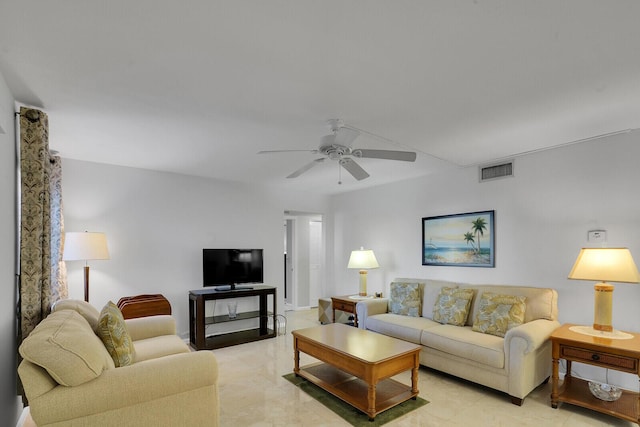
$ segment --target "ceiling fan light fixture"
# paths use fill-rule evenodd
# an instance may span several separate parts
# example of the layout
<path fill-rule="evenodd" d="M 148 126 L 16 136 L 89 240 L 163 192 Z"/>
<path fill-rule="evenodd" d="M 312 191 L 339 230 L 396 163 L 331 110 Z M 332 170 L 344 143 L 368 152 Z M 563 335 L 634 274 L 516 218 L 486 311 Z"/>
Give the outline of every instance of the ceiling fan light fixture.
<path fill-rule="evenodd" d="M 329 134 L 331 135 L 326 135 L 321 138 L 321 147 L 327 146 L 331 146 L 335 144 L 335 134 Z"/>

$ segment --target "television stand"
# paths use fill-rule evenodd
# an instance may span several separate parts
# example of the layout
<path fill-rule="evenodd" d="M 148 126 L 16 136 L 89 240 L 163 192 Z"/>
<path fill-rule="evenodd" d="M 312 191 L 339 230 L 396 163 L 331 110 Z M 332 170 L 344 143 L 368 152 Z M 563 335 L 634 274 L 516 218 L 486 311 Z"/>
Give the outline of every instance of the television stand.
<path fill-rule="evenodd" d="M 253 289 L 253 286 L 231 284 L 229 285 L 220 285 L 212 287 L 215 291 L 245 290 L 249 290 Z"/>
<path fill-rule="evenodd" d="M 189 291 L 189 322 L 190 344 L 197 350 L 214 349 L 270 338 L 276 336 L 276 288 L 271 286 L 257 285 L 255 286 L 236 286 L 235 289 L 221 290 L 217 288 L 208 288 Z M 227 315 L 222 315 L 205 317 L 205 302 L 209 300 L 220 300 L 245 297 L 257 296 L 259 300 L 259 310 L 247 312 L 238 313 L 236 318 L 232 319 Z M 248 319 L 259 318 L 259 326 L 252 329 L 206 336 L 205 327 L 209 325 Z M 268 310 L 267 296 L 271 296 L 273 311 Z M 273 329 L 268 328 L 268 317 L 272 318 Z"/>
<path fill-rule="evenodd" d="M 242 285 L 238 286 L 237 285 L 233 287 L 232 286 L 232 290 L 252 290 L 253 288 L 253 286 L 246 286 Z"/>

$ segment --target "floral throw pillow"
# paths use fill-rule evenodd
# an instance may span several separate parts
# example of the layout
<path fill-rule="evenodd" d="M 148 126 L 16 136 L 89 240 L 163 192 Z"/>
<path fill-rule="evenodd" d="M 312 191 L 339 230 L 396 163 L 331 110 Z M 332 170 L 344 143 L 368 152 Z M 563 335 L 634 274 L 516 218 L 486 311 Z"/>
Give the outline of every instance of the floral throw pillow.
<path fill-rule="evenodd" d="M 390 286 L 390 291 L 389 310 L 391 313 L 409 316 L 412 317 L 421 317 L 421 306 L 420 285 L 417 283 L 405 283 L 393 282 Z"/>
<path fill-rule="evenodd" d="M 455 288 L 443 287 L 433 308 L 433 320 L 443 324 L 449 324 L 457 326 L 462 326 L 466 323 L 471 303 L 474 293 L 473 289 Z"/>
<path fill-rule="evenodd" d="M 125 324 L 123 316 L 119 308 L 110 300 L 102 310 L 99 317 L 96 332 L 102 341 L 113 360 L 116 367 L 126 366 L 132 364 L 134 353 L 134 348 L 133 343 Z"/>
<path fill-rule="evenodd" d="M 508 330 L 523 323 L 524 321 L 526 307 L 525 302 L 526 298 L 522 296 L 502 295 L 489 292 L 484 292 L 479 303 L 479 308 L 471 330 L 494 335 L 504 337 Z"/>

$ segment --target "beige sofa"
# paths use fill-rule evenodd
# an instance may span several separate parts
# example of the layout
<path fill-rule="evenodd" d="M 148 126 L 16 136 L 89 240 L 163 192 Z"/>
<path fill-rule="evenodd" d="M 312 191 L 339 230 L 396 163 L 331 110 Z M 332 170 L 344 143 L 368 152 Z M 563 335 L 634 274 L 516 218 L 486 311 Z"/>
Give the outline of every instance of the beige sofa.
<path fill-rule="evenodd" d="M 552 366 L 551 344 L 548 338 L 559 325 L 557 318 L 557 293 L 554 289 L 515 286 L 475 285 L 433 280 L 400 278 L 393 281 L 399 283 L 419 283 L 421 303 L 420 309 L 421 313 L 418 317 L 390 313 L 391 300 L 385 298 L 365 300 L 358 303 L 356 307 L 360 328 L 366 329 L 422 345 L 420 364 L 509 394 L 514 404 L 521 405 L 524 398 L 535 388 L 550 377 Z M 525 310 L 522 324 L 508 329 L 503 337 L 473 330 L 473 324 L 480 311 L 480 300 L 483 292 L 524 297 Z M 473 294 L 466 322 L 461 327 L 434 321 L 434 306 L 439 300 L 442 287 L 472 289 Z"/>
<path fill-rule="evenodd" d="M 134 348 L 131 364 L 115 368 L 114 360 L 96 333 L 100 313 L 88 303 L 75 300 L 65 300 L 56 304 L 52 313 L 38 325 L 22 343 L 19 350 L 23 360 L 18 369 L 29 404 L 31 416 L 38 426 L 219 426 L 219 411 L 217 381 L 218 371 L 216 359 L 211 351 L 191 352 L 188 346 L 177 336 L 174 318 L 166 315 L 124 320 Z"/>

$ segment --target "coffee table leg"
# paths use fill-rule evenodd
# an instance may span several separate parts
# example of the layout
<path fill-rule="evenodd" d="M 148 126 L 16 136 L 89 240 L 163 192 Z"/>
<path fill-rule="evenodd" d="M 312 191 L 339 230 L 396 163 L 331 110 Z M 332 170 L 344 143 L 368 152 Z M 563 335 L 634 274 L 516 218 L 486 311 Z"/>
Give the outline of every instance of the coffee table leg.
<path fill-rule="evenodd" d="M 411 378 L 412 386 L 412 393 L 416 395 L 412 398 L 415 400 L 419 391 L 417 386 L 418 382 L 418 376 L 419 368 L 415 366 L 412 370 Z"/>
<path fill-rule="evenodd" d="M 300 370 L 299 368 L 300 356 L 300 352 L 298 348 L 298 344 L 297 339 L 294 338 L 294 369 L 293 371 L 297 376 Z"/>
<path fill-rule="evenodd" d="M 367 411 L 369 418 L 370 421 L 373 421 L 375 417 L 376 411 L 375 399 L 376 395 L 376 384 L 369 383 L 368 388 L 368 411 Z"/>

